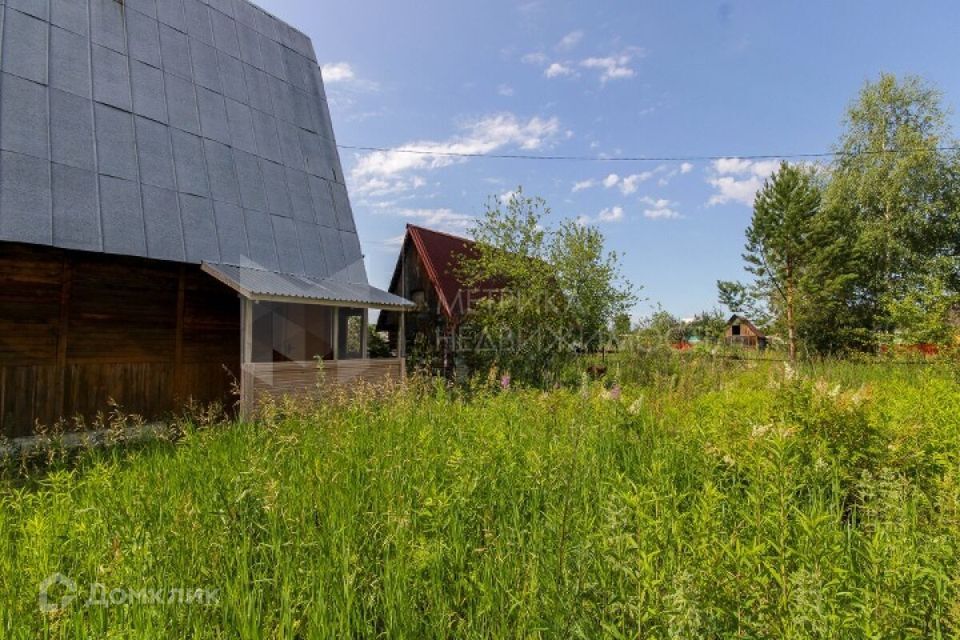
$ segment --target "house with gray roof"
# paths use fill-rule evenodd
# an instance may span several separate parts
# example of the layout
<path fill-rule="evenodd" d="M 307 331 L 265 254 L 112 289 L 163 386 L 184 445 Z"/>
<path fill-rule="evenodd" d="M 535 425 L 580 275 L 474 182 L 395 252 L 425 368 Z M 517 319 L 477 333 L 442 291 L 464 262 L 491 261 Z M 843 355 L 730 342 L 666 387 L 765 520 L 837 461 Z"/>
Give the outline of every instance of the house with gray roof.
<path fill-rule="evenodd" d="M 310 38 L 246 0 L 0 0 L 0 434 L 15 438 L 64 417 L 91 423 L 112 404 L 150 420 L 176 410 L 188 401 L 234 403 L 230 391 L 238 381 L 247 404 L 261 392 L 288 392 L 315 385 L 319 360 L 328 378 L 339 382 L 401 374 L 402 360 L 372 361 L 366 358 L 367 308 L 405 309 L 407 301 L 369 285 L 336 144 L 322 79 Z"/>

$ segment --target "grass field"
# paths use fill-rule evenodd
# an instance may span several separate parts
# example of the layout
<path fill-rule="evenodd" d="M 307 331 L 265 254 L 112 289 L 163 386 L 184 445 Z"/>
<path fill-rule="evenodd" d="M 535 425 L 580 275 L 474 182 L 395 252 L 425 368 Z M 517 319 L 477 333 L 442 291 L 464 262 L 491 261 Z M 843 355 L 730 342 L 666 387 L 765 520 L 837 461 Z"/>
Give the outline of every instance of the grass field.
<path fill-rule="evenodd" d="M 661 374 L 629 376 L 627 363 L 611 372 L 626 379 L 619 397 L 599 384 L 549 392 L 479 387 L 456 394 L 424 384 L 387 397 L 304 408 L 274 407 L 259 425 L 188 426 L 177 441 L 89 452 L 65 460 L 53 453 L 42 470 L 8 469 L 0 493 L 0 638 L 114 638 L 512 637 L 746 638 L 951 638 L 960 635 L 960 383 L 955 366 L 834 363 L 786 370 L 783 364 L 692 359 Z M 38 586 L 54 572 L 71 578 L 82 596 L 58 611 L 39 612 Z M 136 594 L 192 588 L 218 590 L 211 601 L 157 603 Z M 113 607 L 84 603 L 90 584 L 115 592 Z M 61 584 L 50 598 L 70 592 Z"/>

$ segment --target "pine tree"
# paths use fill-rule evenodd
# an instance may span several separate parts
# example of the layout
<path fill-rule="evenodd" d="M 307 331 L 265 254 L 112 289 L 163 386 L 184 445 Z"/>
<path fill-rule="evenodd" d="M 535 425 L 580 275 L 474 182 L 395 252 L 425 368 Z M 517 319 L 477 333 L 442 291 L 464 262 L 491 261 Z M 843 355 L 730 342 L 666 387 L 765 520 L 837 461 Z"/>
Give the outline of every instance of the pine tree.
<path fill-rule="evenodd" d="M 746 233 L 747 241 L 744 257 L 749 272 L 756 276 L 758 285 L 771 299 L 772 306 L 781 310 L 788 337 L 789 356 L 793 360 L 797 357 L 799 299 L 801 295 L 801 283 L 806 282 L 805 274 L 816 252 L 813 241 L 815 234 L 815 221 L 820 209 L 821 197 L 810 170 L 783 162 L 776 173 L 768 179 L 756 196 L 752 221 Z"/>

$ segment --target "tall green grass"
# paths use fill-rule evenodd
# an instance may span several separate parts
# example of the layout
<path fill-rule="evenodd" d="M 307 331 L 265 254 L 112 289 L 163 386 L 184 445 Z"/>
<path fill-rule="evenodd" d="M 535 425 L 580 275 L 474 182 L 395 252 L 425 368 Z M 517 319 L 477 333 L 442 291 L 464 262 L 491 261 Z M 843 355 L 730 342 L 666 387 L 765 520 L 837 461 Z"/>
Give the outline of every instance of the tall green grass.
<path fill-rule="evenodd" d="M 776 363 L 714 363 L 696 360 L 655 381 L 625 385 L 620 399 L 598 384 L 548 392 L 477 387 L 462 393 L 422 384 L 386 397 L 301 406 L 270 406 L 259 424 L 188 428 L 178 442 L 91 452 L 22 477 L 14 469 L 0 493 L 0 637 L 287 638 L 361 637 L 802 638 L 958 637 L 960 622 L 960 392 L 950 368 L 837 364 L 793 372 Z M 38 584 L 57 571 L 84 585 L 98 582 L 110 588 L 219 588 L 216 605 L 82 607 L 78 602 L 51 614 L 38 611 Z"/>

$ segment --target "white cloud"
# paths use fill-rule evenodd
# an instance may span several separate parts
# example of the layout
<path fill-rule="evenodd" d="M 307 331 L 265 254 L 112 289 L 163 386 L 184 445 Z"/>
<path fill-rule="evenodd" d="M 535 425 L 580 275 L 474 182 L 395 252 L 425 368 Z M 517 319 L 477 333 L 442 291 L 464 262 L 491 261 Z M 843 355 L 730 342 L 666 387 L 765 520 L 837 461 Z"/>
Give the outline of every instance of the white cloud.
<path fill-rule="evenodd" d="M 557 49 L 563 51 L 569 51 L 578 45 L 583 38 L 584 32 L 580 30 L 576 30 L 565 35 L 556 46 Z"/>
<path fill-rule="evenodd" d="M 394 215 L 437 230 L 457 232 L 462 233 L 469 228 L 474 221 L 474 217 L 467 214 L 460 213 L 447 208 L 404 208 L 389 212 Z"/>
<path fill-rule="evenodd" d="M 445 207 L 432 208 L 419 206 L 406 206 L 400 205 L 400 201 L 409 199 L 409 197 L 400 200 L 372 203 L 362 203 L 366 206 L 370 206 L 374 215 L 380 217 L 390 217 L 402 220 L 407 223 L 416 224 L 440 231 L 444 231 L 461 235 L 466 235 L 475 220 L 473 216 Z M 378 244 L 387 249 L 396 248 L 401 245 L 404 235 L 399 235 L 382 240 Z"/>
<path fill-rule="evenodd" d="M 380 242 L 381 246 L 392 252 L 393 252 L 401 247 L 405 238 L 405 234 L 401 234 L 386 239 Z"/>
<path fill-rule="evenodd" d="M 538 12 L 543 9 L 544 5 L 543 0 L 528 0 L 530 1 L 524 2 L 517 6 L 518 11 L 523 14 L 530 14 Z"/>
<path fill-rule="evenodd" d="M 360 77 L 350 63 L 341 61 L 328 63 L 321 65 L 321 71 L 327 90 L 329 104 L 336 109 L 340 118 L 344 120 L 355 121 L 360 121 L 373 117 L 379 117 L 387 113 L 382 105 L 376 110 L 357 111 L 357 106 L 360 101 L 360 96 L 379 92 L 381 87 L 378 82 Z"/>
<path fill-rule="evenodd" d="M 689 173 L 694 169 L 694 165 L 688 162 L 684 162 L 676 166 L 665 164 L 658 166 L 654 172 L 661 176 L 658 180 L 658 185 L 662 187 L 668 185 L 672 179 L 679 175 L 684 175 Z"/>
<path fill-rule="evenodd" d="M 766 178 L 777 172 L 782 161 L 774 159 L 776 160 L 755 161 L 753 164 L 752 170 L 755 174 Z"/>
<path fill-rule="evenodd" d="M 649 219 L 676 219 L 682 217 L 680 213 L 675 209 L 676 203 L 666 199 L 656 199 L 649 197 L 643 197 L 639 201 L 647 207 L 644 210 L 644 216 Z"/>
<path fill-rule="evenodd" d="M 612 80 L 625 79 L 634 77 L 636 73 L 631 64 L 635 57 L 643 54 L 642 49 L 632 47 L 619 54 L 605 57 L 590 57 L 581 61 L 580 66 L 593 70 L 601 71 L 600 80 L 604 84 Z"/>
<path fill-rule="evenodd" d="M 656 173 L 654 170 L 622 177 L 617 174 L 612 173 L 601 180 L 590 179 L 577 182 L 573 185 L 572 191 L 574 193 L 601 185 L 607 189 L 618 188 L 623 195 L 630 195 L 636 192 L 640 184 L 652 178 Z"/>
<path fill-rule="evenodd" d="M 549 62 L 549 58 L 542 52 L 533 52 L 525 55 L 520 59 L 524 64 L 539 65 L 544 65 Z"/>
<path fill-rule="evenodd" d="M 591 69 L 598 69 L 603 70 L 600 77 L 601 82 L 605 82 L 616 79 L 623 79 L 633 77 L 636 71 L 626 65 L 631 61 L 628 57 L 622 56 L 621 57 L 587 58 L 581 62 L 581 66 Z"/>
<path fill-rule="evenodd" d="M 732 157 L 718 159 L 713 162 L 713 169 L 719 174 L 746 174 L 761 175 L 765 177 L 775 172 L 779 165 L 780 161 L 775 159 L 758 161 Z"/>
<path fill-rule="evenodd" d="M 617 223 L 625 220 L 625 212 L 622 206 L 617 205 L 612 207 L 605 208 L 598 212 L 595 216 L 585 215 L 581 215 L 577 217 L 576 222 L 578 225 L 585 226 L 597 223 Z"/>
<path fill-rule="evenodd" d="M 680 212 L 675 209 L 676 203 L 662 198 L 659 200 L 648 199 L 647 208 L 643 210 L 643 216 L 652 220 L 673 220 L 680 217 Z"/>
<path fill-rule="evenodd" d="M 751 206 L 756 194 L 762 185 L 762 179 L 754 176 L 739 180 L 730 176 L 708 178 L 708 182 L 719 192 L 709 198 L 708 205 L 725 204 L 732 201 Z"/>
<path fill-rule="evenodd" d="M 547 145 L 564 134 L 558 118 L 535 117 L 523 121 L 514 114 L 507 112 L 487 116 L 463 123 L 459 134 L 442 141 L 415 141 L 402 145 L 401 149 L 417 151 L 413 153 L 398 151 L 375 151 L 360 155 L 351 173 L 351 188 L 361 193 L 387 192 L 422 186 L 417 177 L 406 177 L 415 172 L 430 171 L 466 162 L 469 155 L 490 153 L 505 147 L 517 147 L 525 151 L 534 151 Z"/>
<path fill-rule="evenodd" d="M 351 65 L 347 62 L 325 63 L 321 68 L 323 79 L 325 84 L 330 84 L 334 83 L 351 81 L 356 79 L 356 75 Z"/>
<path fill-rule="evenodd" d="M 621 192 L 625 195 L 629 195 L 636 192 L 639 184 L 648 180 L 654 175 L 654 172 L 644 172 L 628 176 L 622 179 L 619 186 Z"/>
<path fill-rule="evenodd" d="M 574 74 L 574 70 L 570 67 L 562 63 L 556 62 L 550 64 L 544 72 L 545 77 L 550 78 L 565 77 Z"/>
<path fill-rule="evenodd" d="M 364 122 L 371 119 L 384 117 L 389 112 L 383 108 L 365 111 L 353 111 L 352 108 L 356 103 L 352 100 L 343 98 L 342 94 L 338 92 L 335 96 L 328 98 L 332 106 L 335 103 L 347 113 L 339 119 L 343 121 L 356 122 Z"/>
<path fill-rule="evenodd" d="M 713 162 L 712 167 L 717 173 L 722 174 L 731 173 L 735 174 L 748 172 L 752 163 L 748 160 L 744 160 L 739 158 L 721 158 Z"/>
<path fill-rule="evenodd" d="M 572 76 L 579 76 L 574 67 L 578 66 L 585 69 L 599 71 L 601 83 L 606 84 L 608 81 L 633 77 L 636 73 L 631 65 L 635 58 L 643 56 L 644 52 L 640 47 L 629 47 L 621 53 L 604 57 L 588 57 L 577 62 L 573 61 L 551 61 L 550 57 L 541 51 L 528 53 L 521 58 L 522 63 L 544 67 L 544 75 L 548 78 L 554 78 Z M 582 32 L 576 31 L 567 35 L 556 48 L 562 50 L 573 47 L 583 36 Z M 564 47 L 565 42 L 570 46 Z"/>
<path fill-rule="evenodd" d="M 419 220 L 427 224 L 436 225 L 444 225 L 460 227 L 466 227 L 474 220 L 473 216 L 456 212 L 448 208 L 440 208 L 436 209 L 403 209 L 398 212 L 402 217 Z"/>
<path fill-rule="evenodd" d="M 748 206 L 752 206 L 756 193 L 762 186 L 767 177 L 774 173 L 779 165 L 779 160 L 754 161 L 746 159 L 734 158 L 720 158 L 711 164 L 712 173 L 706 181 L 717 191 L 708 201 L 708 205 L 716 205 L 737 202 Z"/>
<path fill-rule="evenodd" d="M 669 200 L 663 199 L 659 199 L 653 198 L 649 196 L 644 196 L 638 199 L 641 204 L 652 207 L 664 207 L 669 206 L 672 204 Z"/>
<path fill-rule="evenodd" d="M 624 219 L 624 209 L 620 206 L 615 206 L 611 208 L 606 208 L 600 211 L 597 216 L 597 219 L 602 222 L 618 222 Z"/>
<path fill-rule="evenodd" d="M 390 196 L 394 196 L 419 189 L 426 185 L 426 180 L 420 176 L 414 175 L 408 178 L 404 178 L 390 179 L 382 177 L 372 177 L 358 185 L 355 190 L 358 195 L 365 197 L 380 198 Z"/>
<path fill-rule="evenodd" d="M 664 207 L 662 208 L 653 208 L 644 210 L 644 216 L 650 219 L 674 219 L 682 217 L 679 212 L 669 207 Z"/>
<path fill-rule="evenodd" d="M 502 96 L 509 97 L 513 96 L 515 92 L 512 86 L 505 84 L 500 84 L 497 89 L 497 93 Z"/>

